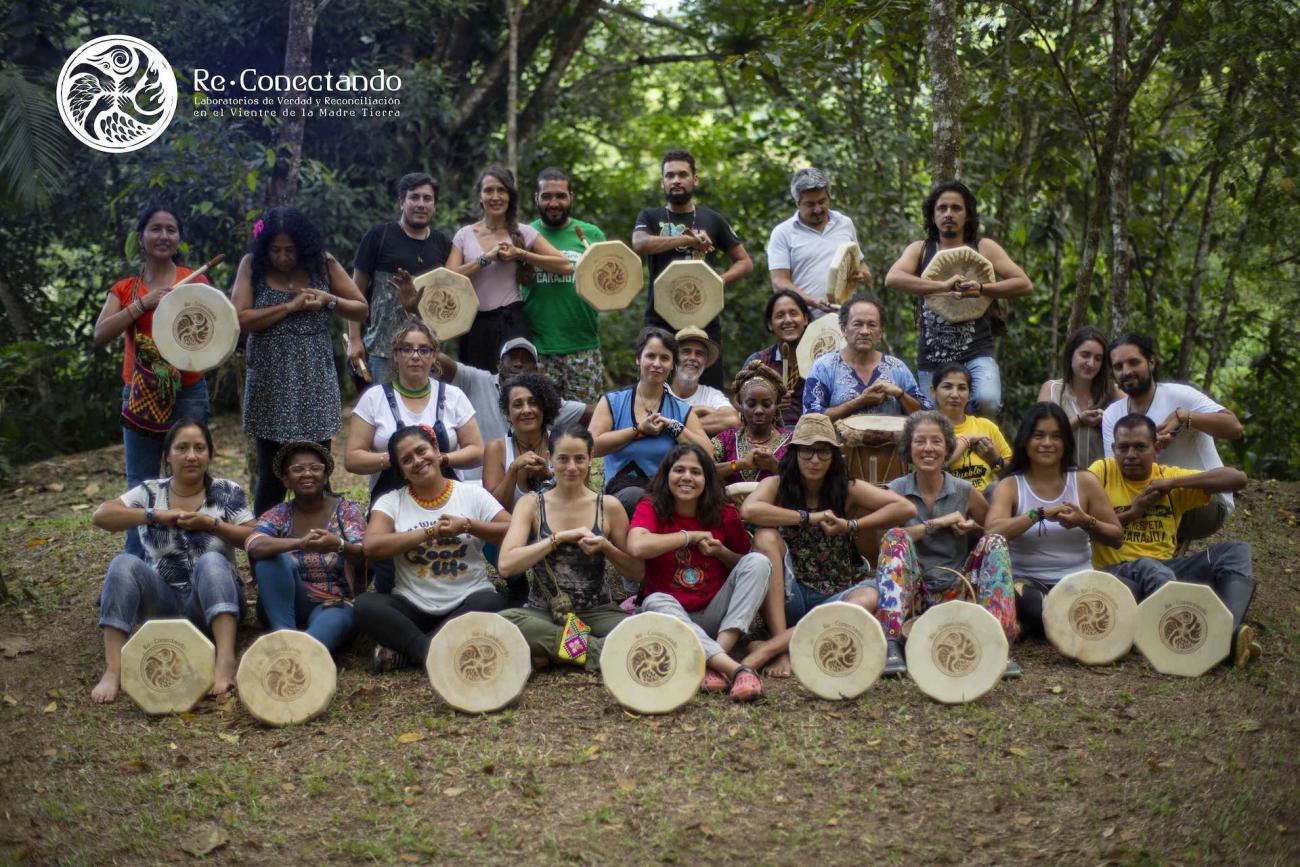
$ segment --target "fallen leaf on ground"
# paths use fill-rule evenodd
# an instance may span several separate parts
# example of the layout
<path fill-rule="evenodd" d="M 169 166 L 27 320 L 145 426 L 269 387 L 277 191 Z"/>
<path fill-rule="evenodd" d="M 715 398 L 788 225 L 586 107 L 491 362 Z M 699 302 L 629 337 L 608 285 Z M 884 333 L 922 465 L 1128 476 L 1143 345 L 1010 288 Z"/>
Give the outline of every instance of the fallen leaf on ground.
<path fill-rule="evenodd" d="M 123 765 L 123 770 L 129 773 L 142 773 L 150 770 L 149 763 L 141 759 L 137 759 L 128 762 Z"/>
<path fill-rule="evenodd" d="M 18 705 L 18 700 L 9 694 L 5 693 L 2 698 L 3 703 L 8 706 L 13 707 Z"/>
<path fill-rule="evenodd" d="M 396 740 L 400 744 L 409 744 L 421 741 L 425 739 L 425 734 L 418 732 L 407 732 L 399 735 Z"/>
<path fill-rule="evenodd" d="M 12 635 L 0 637 L 0 653 L 7 658 L 14 658 L 20 654 L 34 652 L 34 647 L 26 637 Z"/>
<path fill-rule="evenodd" d="M 688 723 L 681 723 L 681 729 L 683 732 L 690 733 L 694 732 L 698 729 L 695 725 Z"/>
<path fill-rule="evenodd" d="M 57 701 L 50 701 L 42 710 L 42 712 L 48 714 L 57 711 L 58 707 Z"/>
<path fill-rule="evenodd" d="M 1028 751 L 1020 747 L 1008 747 L 1006 753 L 1020 757 L 1028 757 Z"/>
<path fill-rule="evenodd" d="M 98 493 L 101 489 L 101 485 L 97 482 L 91 482 L 84 488 L 83 494 L 87 496 L 92 496 Z"/>
<path fill-rule="evenodd" d="M 34 538 L 27 541 L 26 546 L 28 548 L 34 548 L 48 544 L 52 540 L 48 538 Z"/>
<path fill-rule="evenodd" d="M 635 790 L 636 786 L 635 782 L 628 778 L 618 778 L 616 782 L 619 789 L 625 792 L 631 792 Z"/>
<path fill-rule="evenodd" d="M 875 738 L 867 741 L 867 746 L 872 747 L 879 746 L 882 742 L 882 738 Z"/>
<path fill-rule="evenodd" d="M 838 826 L 839 822 L 837 817 L 832 817 L 825 822 L 826 826 L 831 827 Z"/>
<path fill-rule="evenodd" d="M 1053 694 L 1058 695 L 1062 693 L 1063 689 L 1060 685 L 1053 685 L 1049 691 Z"/>
<path fill-rule="evenodd" d="M 1237 725 L 1237 729 L 1244 733 L 1249 733 L 1259 731 L 1263 728 L 1262 723 L 1254 719 L 1244 719 Z"/>
<path fill-rule="evenodd" d="M 45 485 L 45 489 L 50 492 L 59 493 L 63 491 L 66 486 L 60 482 L 52 482 Z"/>
<path fill-rule="evenodd" d="M 594 759 L 599 753 L 601 748 L 599 744 L 593 744 L 584 751 L 584 757 L 588 760 Z"/>
<path fill-rule="evenodd" d="M 75 504 L 70 507 L 71 510 L 75 512 L 81 511 L 88 510 L 92 508 L 92 504 L 86 504 Z"/>
<path fill-rule="evenodd" d="M 57 756 L 58 752 L 56 748 L 48 748 L 42 752 L 42 756 L 49 758 L 53 758 Z"/>
<path fill-rule="evenodd" d="M 441 791 L 444 797 L 457 797 L 466 791 L 464 787 L 449 787 Z"/>
<path fill-rule="evenodd" d="M 229 841 L 228 836 L 224 830 L 215 824 L 208 823 L 196 829 L 190 838 L 181 844 L 182 850 L 196 858 L 201 858 L 227 845 Z"/>
<path fill-rule="evenodd" d="M 404 853 L 399 856 L 399 860 L 405 863 L 420 863 L 420 856 L 409 853 Z"/>
<path fill-rule="evenodd" d="M 290 793 L 296 791 L 296 786 L 292 783 L 287 782 L 281 784 L 280 787 L 283 792 Z"/>
<path fill-rule="evenodd" d="M 218 732 L 217 735 L 222 741 L 233 744 L 239 743 L 240 735 L 235 733 L 222 732 Z"/>

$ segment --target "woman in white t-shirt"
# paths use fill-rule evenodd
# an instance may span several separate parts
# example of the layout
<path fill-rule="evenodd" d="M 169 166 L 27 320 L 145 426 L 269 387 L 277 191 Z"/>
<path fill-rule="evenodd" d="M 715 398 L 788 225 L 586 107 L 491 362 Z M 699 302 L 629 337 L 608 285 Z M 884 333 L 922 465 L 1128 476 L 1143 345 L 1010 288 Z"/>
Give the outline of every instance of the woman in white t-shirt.
<path fill-rule="evenodd" d="M 425 662 L 431 637 L 444 622 L 470 611 L 501 611 L 509 604 L 490 581 L 483 549 L 485 541 L 499 545 L 508 530 L 511 515 L 482 487 L 445 478 L 440 471 L 441 454 L 433 431 L 426 426 L 405 426 L 390 438 L 387 446 L 392 465 L 399 469 L 407 484 L 383 495 L 373 505 L 362 550 L 369 559 L 391 559 L 395 569 L 395 585 L 391 593 L 370 592 L 357 597 L 354 604 L 358 626 L 381 643 L 374 650 L 372 668 L 376 673 Z"/>

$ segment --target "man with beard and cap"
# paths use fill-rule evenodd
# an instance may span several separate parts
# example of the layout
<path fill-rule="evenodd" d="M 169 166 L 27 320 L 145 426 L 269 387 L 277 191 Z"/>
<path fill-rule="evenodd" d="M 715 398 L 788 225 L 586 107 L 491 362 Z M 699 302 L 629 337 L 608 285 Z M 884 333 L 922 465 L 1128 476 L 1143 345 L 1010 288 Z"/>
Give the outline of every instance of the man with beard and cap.
<path fill-rule="evenodd" d="M 1214 441 L 1238 439 L 1244 434 L 1242 424 L 1234 413 L 1191 386 L 1179 383 L 1157 382 L 1157 364 L 1152 340 L 1149 336 L 1130 332 L 1115 339 L 1108 349 L 1113 375 L 1127 398 L 1110 404 L 1103 413 L 1101 425 L 1104 453 L 1108 458 L 1115 455 L 1114 444 L 1115 428 L 1118 421 L 1131 413 L 1145 415 L 1155 426 L 1155 451 L 1157 463 L 1197 470 L 1212 470 L 1223 466 Z M 1177 541 L 1180 547 L 1191 541 L 1208 537 L 1221 528 L 1235 504 L 1230 491 L 1217 492 L 1209 502 L 1185 512 L 1178 528 Z"/>
<path fill-rule="evenodd" d="M 678 331 L 675 336 L 679 347 L 679 359 L 670 388 L 673 394 L 694 408 L 693 412 L 700 420 L 707 435 L 711 437 L 726 429 L 738 427 L 740 423 L 739 413 L 721 390 L 700 382 L 703 371 L 716 362 L 720 353 L 719 347 L 710 339 L 705 331 L 696 327 L 688 327 Z"/>
<path fill-rule="evenodd" d="M 1131 589 L 1139 602 L 1170 581 L 1204 584 L 1212 588 L 1232 614 L 1234 630 L 1232 660 L 1242 666 L 1261 656 L 1261 648 L 1253 640 L 1253 628 L 1243 622 L 1255 590 L 1250 544 L 1240 540 L 1220 541 L 1192 554 L 1177 556 L 1177 542 L 1187 516 L 1211 503 L 1211 497 L 1228 495 L 1245 487 L 1247 476 L 1238 469 L 1220 466 L 1200 471 L 1163 462 L 1156 464 L 1160 432 L 1149 416 L 1135 411 L 1113 421 L 1105 447 L 1115 455 L 1095 462 L 1087 469 L 1100 480 L 1124 530 L 1122 547 L 1092 546 L 1093 565 L 1115 575 Z"/>
<path fill-rule="evenodd" d="M 980 237 L 976 198 L 961 182 L 951 181 L 938 185 L 924 201 L 921 209 L 927 238 L 910 243 L 886 275 L 885 286 L 918 297 L 917 377 L 921 392 L 930 395 L 934 373 L 948 363 L 962 363 L 970 373 L 972 382 L 969 411 L 995 418 L 1001 405 L 1000 373 L 992 352 L 997 304 L 991 304 L 982 316 L 966 322 L 951 322 L 924 302 L 924 296 L 944 293 L 964 298 L 1012 299 L 1029 295 L 1034 287 L 1025 273 L 994 240 Z M 991 263 L 997 279 L 983 284 L 956 274 L 941 282 L 920 277 L 938 250 L 971 246 Z"/>
<path fill-rule="evenodd" d="M 349 364 L 367 381 L 382 385 L 389 381 L 389 349 L 394 331 L 409 313 L 415 313 L 419 297 L 411 278 L 445 264 L 451 244 L 446 236 L 431 225 L 437 204 L 438 182 L 427 173 L 417 172 L 404 175 L 399 181 L 397 201 L 401 216 L 399 220 L 370 227 L 360 243 L 354 261 L 353 280 L 370 303 L 370 312 L 363 337 L 361 322 L 349 323 L 346 347 Z"/>
<path fill-rule="evenodd" d="M 750 275 L 754 266 L 743 244 L 722 215 L 711 209 L 694 203 L 694 193 L 699 181 L 693 156 L 688 151 L 668 151 L 661 160 L 661 184 L 668 206 L 643 209 L 637 216 L 632 237 L 632 247 L 639 254 L 649 259 L 649 290 L 645 324 L 672 332 L 673 328 L 654 311 L 654 282 L 672 261 L 691 258 L 697 251 L 707 257 L 720 249 L 732 263 L 721 275 L 724 285 L 728 286 Z M 705 384 L 718 388 L 723 386 L 723 371 L 719 361 L 708 367 L 701 378 Z M 716 317 L 705 328 L 707 335 L 722 349 L 720 318 Z"/>
<path fill-rule="evenodd" d="M 508 423 L 500 407 L 499 397 L 501 385 L 520 373 L 538 372 L 538 351 L 534 344 L 526 338 L 518 337 L 507 341 L 501 349 L 497 372 L 491 372 L 460 362 L 443 352 L 436 353 L 433 375 L 442 381 L 455 386 L 463 391 L 474 408 L 480 431 L 485 443 L 504 437 L 508 429 Z M 553 426 L 557 428 L 570 423 L 585 424 L 590 421 L 592 407 L 577 401 L 564 400 Z M 481 467 L 459 470 L 465 480 L 477 483 L 481 480 Z"/>
<path fill-rule="evenodd" d="M 830 181 L 823 172 L 815 168 L 804 168 L 796 172 L 790 183 L 790 193 L 796 204 L 796 214 L 773 228 L 766 246 L 772 291 L 790 290 L 802 297 L 817 317 L 837 308 L 827 297 L 827 278 L 835 253 L 846 242 L 859 243 L 852 218 L 830 207 Z M 866 263 L 861 263 L 850 277 L 850 287 L 858 287 L 871 283 L 871 272 Z"/>
<path fill-rule="evenodd" d="M 540 369 L 551 378 L 564 398 L 594 404 L 604 391 L 602 354 L 600 350 L 598 312 L 577 295 L 574 272 L 560 275 L 534 268 L 533 279 L 522 288 L 524 308 L 538 352 Z M 529 224 L 575 265 L 588 245 L 605 241 L 605 235 L 597 226 L 571 217 L 572 194 L 569 176 L 559 168 L 551 167 L 539 172 L 534 198 L 540 217 Z"/>

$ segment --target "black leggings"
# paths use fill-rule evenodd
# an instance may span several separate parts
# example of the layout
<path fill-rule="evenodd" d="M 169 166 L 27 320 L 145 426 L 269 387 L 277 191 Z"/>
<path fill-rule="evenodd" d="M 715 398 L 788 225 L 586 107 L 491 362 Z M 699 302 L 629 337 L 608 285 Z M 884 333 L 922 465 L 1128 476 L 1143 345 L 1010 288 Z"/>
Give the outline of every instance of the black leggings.
<path fill-rule="evenodd" d="M 283 444 L 262 438 L 256 438 L 257 470 L 257 479 L 254 494 L 254 514 L 259 517 L 272 507 L 284 501 L 287 489 L 273 471 L 273 458 Z M 318 441 L 329 452 L 331 439 Z"/>
<path fill-rule="evenodd" d="M 495 590 L 482 590 L 471 594 L 457 607 L 442 615 L 428 613 L 398 594 L 368 592 L 357 597 L 354 606 L 357 624 L 381 645 L 404 654 L 419 666 L 426 659 L 431 639 L 438 629 L 453 618 L 472 611 L 495 612 L 503 610 L 509 606 L 508 600 Z"/>
<path fill-rule="evenodd" d="M 1014 578 L 1016 612 L 1021 628 L 1021 637 L 1031 636 L 1044 637 L 1043 614 L 1046 596 L 1050 591 L 1050 587 L 1031 578 Z"/>

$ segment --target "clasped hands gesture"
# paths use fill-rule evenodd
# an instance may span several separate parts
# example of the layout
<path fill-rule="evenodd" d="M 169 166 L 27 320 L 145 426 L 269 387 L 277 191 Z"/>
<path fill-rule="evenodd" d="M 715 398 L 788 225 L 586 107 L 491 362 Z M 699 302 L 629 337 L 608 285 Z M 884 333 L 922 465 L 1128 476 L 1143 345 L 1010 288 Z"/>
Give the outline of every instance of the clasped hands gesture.
<path fill-rule="evenodd" d="M 579 527 L 553 533 L 555 544 L 571 543 L 577 545 L 586 556 L 598 553 L 609 553 L 614 547 L 607 537 L 593 533 L 591 529 L 586 527 Z"/>
<path fill-rule="evenodd" d="M 756 446 L 742 459 L 737 460 L 737 469 L 767 471 L 776 474 L 779 469 L 779 462 L 771 451 L 767 447 Z"/>
<path fill-rule="evenodd" d="M 548 462 L 535 452 L 531 450 L 518 455 L 510 465 L 509 470 L 516 478 L 520 475 L 548 477 L 552 475 Z"/>
<path fill-rule="evenodd" d="M 656 436 L 664 430 L 670 420 L 656 410 L 640 420 L 634 428 L 641 436 Z"/>
<path fill-rule="evenodd" d="M 178 527 L 184 530 L 194 532 L 213 532 L 219 522 L 214 516 L 199 512 L 176 509 L 160 509 L 153 512 L 153 523 Z"/>
<path fill-rule="evenodd" d="M 892 397 L 897 398 L 902 397 L 905 393 L 902 388 L 893 383 L 881 378 L 865 389 L 856 399 L 861 406 L 877 406 Z"/>
<path fill-rule="evenodd" d="M 959 274 L 948 277 L 943 282 L 943 292 L 955 298 L 977 298 L 982 296 L 982 284 L 978 281 L 969 279 Z"/>
<path fill-rule="evenodd" d="M 976 531 L 983 532 L 983 527 L 973 519 L 969 518 L 959 511 L 953 511 L 944 515 L 926 522 L 927 527 L 931 529 L 938 529 L 949 528 L 955 535 L 963 535 Z"/>
<path fill-rule="evenodd" d="M 288 304 L 288 312 L 315 311 L 325 308 L 334 296 L 325 291 L 308 287 L 293 290 L 294 297 Z"/>
<path fill-rule="evenodd" d="M 997 463 L 1001 456 L 998 452 L 991 438 L 983 435 L 961 435 L 956 438 L 960 441 L 965 441 L 967 450 L 971 451 L 985 462 L 991 466 Z"/>
<path fill-rule="evenodd" d="M 1075 504 L 1067 501 L 1062 503 L 1050 506 L 1043 510 L 1043 519 L 1054 521 L 1067 529 L 1086 528 L 1091 521 L 1091 516 Z"/>

